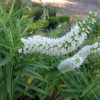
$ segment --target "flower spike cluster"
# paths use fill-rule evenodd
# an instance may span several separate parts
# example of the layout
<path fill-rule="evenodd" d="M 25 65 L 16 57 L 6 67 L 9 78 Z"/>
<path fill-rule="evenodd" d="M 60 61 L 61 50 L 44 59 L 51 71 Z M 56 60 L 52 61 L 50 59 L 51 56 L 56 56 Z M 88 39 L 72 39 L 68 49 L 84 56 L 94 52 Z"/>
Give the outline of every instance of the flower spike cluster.
<path fill-rule="evenodd" d="M 92 45 L 88 45 L 84 47 L 77 53 L 72 57 L 67 59 L 63 61 L 59 64 L 58 69 L 62 72 L 60 73 L 64 73 L 74 69 L 75 68 L 79 68 L 80 66 L 80 64 L 81 66 L 83 62 L 87 57 L 89 55 L 92 53 L 96 53 L 100 52 L 100 48 L 98 47 L 100 47 L 100 43 L 96 42 L 96 43 Z"/>
<path fill-rule="evenodd" d="M 49 55 L 53 56 L 58 55 L 58 56 L 60 55 L 64 55 L 74 50 L 84 42 L 87 37 L 86 33 L 82 33 L 81 35 L 78 35 L 79 31 L 79 27 L 77 23 L 76 26 L 72 29 L 71 30 L 68 34 L 64 35 L 63 37 L 54 39 L 40 36 L 38 35 L 32 37 L 26 38 L 28 39 L 21 38 L 21 40 L 24 44 L 23 51 L 24 54 L 37 52 L 38 53 Z M 19 51 L 20 53 L 20 50 Z"/>
<path fill-rule="evenodd" d="M 88 19 L 87 17 L 84 21 L 83 19 L 83 22 L 76 23 L 76 25 L 72 28 L 70 32 L 69 32 L 65 35 L 60 38 L 54 38 L 56 39 L 45 37 L 43 37 L 38 35 L 31 37 L 26 38 L 28 39 L 22 38 L 21 37 L 21 41 L 25 44 L 24 45 L 23 49 L 19 49 L 18 52 L 21 53 L 23 52 L 24 54 L 31 53 L 39 53 L 48 55 L 52 56 L 56 56 L 63 55 L 67 54 L 77 49 L 77 47 L 81 46 L 84 42 L 86 38 L 87 40 L 87 34 L 90 33 L 91 29 L 92 31 L 91 27 L 90 27 L 86 25 L 91 25 L 89 24 L 94 23 L 94 21 L 90 16 Z M 92 15 L 92 14 L 93 13 L 89 14 Z"/>

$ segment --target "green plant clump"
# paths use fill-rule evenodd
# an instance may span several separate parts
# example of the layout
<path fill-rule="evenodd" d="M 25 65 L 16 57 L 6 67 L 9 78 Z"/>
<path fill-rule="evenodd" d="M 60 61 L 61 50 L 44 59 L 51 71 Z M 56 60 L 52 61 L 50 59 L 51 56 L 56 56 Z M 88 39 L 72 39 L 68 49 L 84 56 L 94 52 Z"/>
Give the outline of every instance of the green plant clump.
<path fill-rule="evenodd" d="M 41 9 L 37 7 L 33 7 L 30 13 L 29 14 L 30 17 L 34 17 L 37 21 L 39 19 L 42 14 L 42 10 Z"/>
<path fill-rule="evenodd" d="M 49 26 L 49 21 L 45 20 L 40 20 L 36 21 L 36 23 L 37 27 L 41 28 L 45 28 Z"/>
<path fill-rule="evenodd" d="M 58 17 L 61 23 L 62 22 L 68 22 L 70 19 L 71 18 L 67 15 L 62 15 Z"/>
<path fill-rule="evenodd" d="M 33 22 L 31 22 L 25 25 L 29 26 L 28 30 L 32 30 L 36 29 L 37 25 Z"/>
<path fill-rule="evenodd" d="M 29 9 L 24 9 L 23 12 L 24 15 L 29 15 L 30 11 Z"/>
<path fill-rule="evenodd" d="M 60 22 L 60 20 L 56 17 L 52 17 L 54 16 L 50 17 L 49 16 L 48 20 L 50 23 L 51 24 L 56 24 Z"/>

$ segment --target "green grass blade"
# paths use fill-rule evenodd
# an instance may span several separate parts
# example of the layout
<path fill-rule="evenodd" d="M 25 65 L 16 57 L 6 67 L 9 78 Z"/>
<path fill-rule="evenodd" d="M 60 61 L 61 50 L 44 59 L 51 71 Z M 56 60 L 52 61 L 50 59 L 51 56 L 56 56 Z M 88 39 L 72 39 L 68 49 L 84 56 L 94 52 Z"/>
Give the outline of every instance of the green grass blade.
<path fill-rule="evenodd" d="M 4 17 L 7 18 L 8 15 L 7 14 L 5 10 L 2 6 L 1 4 L 0 6 L 0 10 Z"/>

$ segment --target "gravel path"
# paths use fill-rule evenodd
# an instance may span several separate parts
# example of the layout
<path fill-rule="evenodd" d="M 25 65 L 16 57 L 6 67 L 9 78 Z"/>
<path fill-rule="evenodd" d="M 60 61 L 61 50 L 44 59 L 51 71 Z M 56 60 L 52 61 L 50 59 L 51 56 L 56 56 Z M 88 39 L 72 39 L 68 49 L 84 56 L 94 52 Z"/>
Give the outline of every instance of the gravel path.
<path fill-rule="evenodd" d="M 81 19 L 83 19 L 87 14 L 88 16 L 88 13 L 90 10 L 96 13 L 98 13 L 97 19 L 98 17 L 100 20 L 100 0 L 62 0 L 61 3 L 58 3 L 57 16 L 64 14 L 68 14 L 68 15 L 72 16 L 73 19 L 79 17 Z"/>

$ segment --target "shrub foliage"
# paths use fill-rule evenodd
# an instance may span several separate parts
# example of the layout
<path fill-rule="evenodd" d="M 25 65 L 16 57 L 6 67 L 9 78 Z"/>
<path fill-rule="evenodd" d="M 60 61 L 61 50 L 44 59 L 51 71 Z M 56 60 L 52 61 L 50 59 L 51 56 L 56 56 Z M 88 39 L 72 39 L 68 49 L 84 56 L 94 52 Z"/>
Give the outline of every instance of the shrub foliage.
<path fill-rule="evenodd" d="M 71 18 L 67 15 L 62 15 L 58 17 L 61 23 L 62 22 L 68 22 L 70 19 Z"/>

